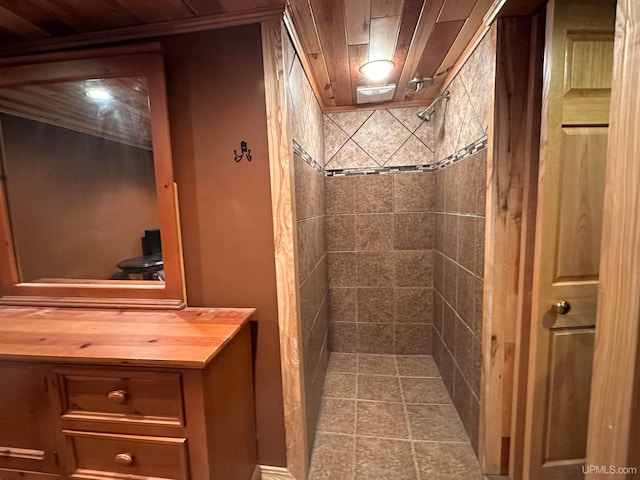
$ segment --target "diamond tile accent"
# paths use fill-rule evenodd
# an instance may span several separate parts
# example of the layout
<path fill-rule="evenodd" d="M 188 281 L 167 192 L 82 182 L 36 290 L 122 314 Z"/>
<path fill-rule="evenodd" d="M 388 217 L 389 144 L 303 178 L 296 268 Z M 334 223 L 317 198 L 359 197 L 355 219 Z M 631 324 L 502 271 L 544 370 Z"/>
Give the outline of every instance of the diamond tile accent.
<path fill-rule="evenodd" d="M 373 110 L 359 110 L 357 111 L 333 114 L 331 113 L 327 115 L 332 120 L 350 137 L 354 135 L 357 131 L 373 113 Z"/>
<path fill-rule="evenodd" d="M 386 110 L 377 110 L 371 116 L 352 138 L 359 145 L 380 165 L 384 165 L 390 158 L 402 145 L 410 136 L 411 132 L 404 127 L 401 123 Z"/>
<path fill-rule="evenodd" d="M 432 164 L 435 162 L 435 154 L 430 150 L 419 140 L 415 136 L 411 136 L 396 152 L 385 164 L 385 166 L 401 166 L 410 165 L 415 166 L 419 165 Z"/>
<path fill-rule="evenodd" d="M 375 167 L 379 166 L 363 149 L 352 140 L 348 140 L 344 146 L 339 151 L 326 165 L 326 169 L 360 168 L 369 167 Z"/>
<path fill-rule="evenodd" d="M 417 116 L 417 112 L 419 112 L 423 107 L 408 107 L 406 108 L 399 108 L 389 109 L 388 111 L 398 120 L 410 131 L 413 133 L 424 123 L 428 123 L 423 121 Z"/>
<path fill-rule="evenodd" d="M 346 143 L 349 139 L 346 133 L 335 124 L 329 117 L 325 115 L 323 120 L 324 128 L 325 155 L 324 164 L 326 165 Z"/>

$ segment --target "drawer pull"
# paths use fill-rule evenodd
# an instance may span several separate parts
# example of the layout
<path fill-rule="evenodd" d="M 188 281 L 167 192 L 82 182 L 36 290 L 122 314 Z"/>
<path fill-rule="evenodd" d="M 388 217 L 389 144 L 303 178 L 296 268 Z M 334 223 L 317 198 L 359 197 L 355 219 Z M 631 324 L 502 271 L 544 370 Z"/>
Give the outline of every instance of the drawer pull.
<path fill-rule="evenodd" d="M 119 404 L 124 404 L 127 400 L 127 396 L 128 398 L 127 392 L 123 390 L 115 390 L 108 393 L 108 399 L 113 402 Z"/>
<path fill-rule="evenodd" d="M 120 453 L 116 455 L 114 459 L 117 464 L 121 466 L 131 466 L 134 461 L 134 456 L 128 453 Z"/>

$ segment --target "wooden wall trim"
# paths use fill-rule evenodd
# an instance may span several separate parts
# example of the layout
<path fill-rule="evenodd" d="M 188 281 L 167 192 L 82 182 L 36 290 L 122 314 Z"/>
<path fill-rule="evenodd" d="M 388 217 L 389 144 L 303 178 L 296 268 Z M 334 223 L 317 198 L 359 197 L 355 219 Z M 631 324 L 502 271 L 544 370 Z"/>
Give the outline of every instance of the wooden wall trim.
<path fill-rule="evenodd" d="M 512 402 L 512 416 L 510 436 L 509 469 L 509 479 L 514 480 L 521 480 L 522 476 L 528 366 L 534 255 L 536 228 L 537 194 L 540 139 L 540 133 L 544 44 L 545 18 L 544 13 L 531 17 L 531 33 L 526 124 L 527 135 L 525 148 L 523 206 L 516 325 L 514 374 Z"/>
<path fill-rule="evenodd" d="M 302 355 L 302 335 L 298 321 L 300 317 L 298 269 L 296 259 L 297 249 L 292 136 L 285 91 L 285 78 L 282 39 L 287 33 L 282 21 L 278 19 L 261 23 L 269 152 L 276 273 L 281 366 L 282 377 L 287 457 L 287 469 L 295 479 L 302 480 L 307 478 L 309 451 L 307 442 L 305 400 Z"/>
<path fill-rule="evenodd" d="M 489 125 L 487 205 L 486 215 L 485 282 L 483 309 L 483 346 L 479 454 L 482 472 L 492 474 L 506 474 L 508 468 L 509 446 L 512 413 L 511 409 L 515 351 L 516 319 L 519 294 L 518 289 L 525 162 L 527 155 L 527 86 L 529 74 L 529 57 L 521 52 L 529 52 L 530 20 L 526 17 L 501 18 L 491 26 L 491 36 L 495 49 L 495 87 L 490 109 L 494 116 Z"/>
<path fill-rule="evenodd" d="M 599 465 L 621 467 L 634 466 L 639 469 L 639 452 L 632 447 L 637 440 L 637 409 L 640 386 L 639 376 L 640 346 L 640 231 L 640 201 L 638 187 L 640 183 L 640 138 L 637 127 L 640 117 L 640 93 L 637 86 L 637 80 L 640 73 L 640 4 L 635 0 L 619 0 L 617 4 L 613 75 L 611 94 L 611 113 L 608 145 L 598 304 L 593 376 L 592 381 L 586 467 Z M 601 473 L 591 472 L 586 475 L 587 480 L 603 478 Z M 637 478 L 633 473 L 629 475 L 611 475 L 614 479 Z"/>
<path fill-rule="evenodd" d="M 258 23 L 272 19 L 281 18 L 284 11 L 284 7 L 256 9 L 247 12 L 239 13 L 209 15 L 192 18 L 128 27 L 71 35 L 63 37 L 45 38 L 13 45 L 0 45 L 0 56 L 7 56 L 43 52 L 101 44 L 128 41 L 170 35 L 230 27 Z"/>

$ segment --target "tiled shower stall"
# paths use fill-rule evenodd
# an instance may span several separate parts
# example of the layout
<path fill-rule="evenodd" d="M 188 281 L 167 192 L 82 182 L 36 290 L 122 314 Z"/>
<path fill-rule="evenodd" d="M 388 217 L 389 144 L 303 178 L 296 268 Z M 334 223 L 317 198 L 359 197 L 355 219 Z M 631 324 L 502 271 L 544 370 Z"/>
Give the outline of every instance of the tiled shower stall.
<path fill-rule="evenodd" d="M 449 86 L 451 98 L 440 103 L 429 123 L 416 117 L 417 108 L 382 109 L 322 114 L 292 46 L 285 45 L 286 81 L 295 155 L 296 212 L 303 349 L 309 440 L 314 440 L 330 352 L 341 354 L 406 356 L 431 355 L 473 447 L 477 450 L 480 384 L 485 207 L 486 200 L 488 108 L 493 79 L 494 63 L 491 39 L 487 35 Z"/>

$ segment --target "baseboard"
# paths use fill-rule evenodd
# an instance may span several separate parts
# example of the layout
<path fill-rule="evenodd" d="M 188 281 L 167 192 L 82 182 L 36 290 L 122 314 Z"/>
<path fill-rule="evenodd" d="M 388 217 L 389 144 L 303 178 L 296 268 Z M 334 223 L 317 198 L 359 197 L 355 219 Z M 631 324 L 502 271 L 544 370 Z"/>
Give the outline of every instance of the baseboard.
<path fill-rule="evenodd" d="M 260 465 L 261 476 L 261 480 L 296 480 L 286 468 Z"/>

